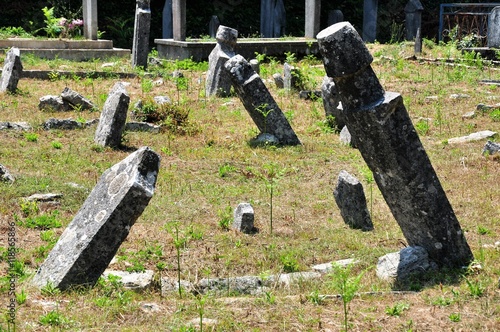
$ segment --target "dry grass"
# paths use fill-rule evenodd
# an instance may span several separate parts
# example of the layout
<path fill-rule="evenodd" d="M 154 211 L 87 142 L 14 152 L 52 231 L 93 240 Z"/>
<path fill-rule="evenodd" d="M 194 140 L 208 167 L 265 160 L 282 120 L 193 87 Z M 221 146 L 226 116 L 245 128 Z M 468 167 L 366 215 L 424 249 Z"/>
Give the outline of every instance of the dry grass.
<path fill-rule="evenodd" d="M 181 277 L 192 282 L 205 277 L 228 277 L 282 272 L 285 255 L 295 261 L 299 270 L 308 271 L 312 265 L 352 257 L 362 261 L 354 269 L 355 274 L 365 271 L 359 292 L 376 292 L 358 296 L 351 302 L 349 319 L 352 331 L 434 331 L 438 330 L 491 331 L 500 330 L 500 293 L 498 288 L 500 248 L 484 247 L 500 240 L 500 186 L 498 180 L 500 165 L 497 159 L 482 157 L 484 141 L 457 145 L 446 144 L 446 139 L 481 130 L 500 131 L 500 122 L 494 122 L 488 114 L 479 114 L 475 119 L 463 120 L 461 115 L 474 110 L 478 103 L 494 104 L 500 100 L 500 89 L 477 83 L 481 79 L 499 79 L 497 68 L 466 67 L 404 60 L 409 48 L 404 45 L 370 45 L 376 59 L 373 66 L 386 90 L 400 92 L 415 124 L 422 118 L 431 118 L 421 138 L 482 270 L 444 273 L 428 276 L 408 286 L 417 293 L 391 294 L 394 286 L 376 279 L 374 268 L 380 255 L 404 248 L 405 240 L 375 184 L 373 188 L 373 232 L 354 231 L 344 225 L 332 195 L 339 171 L 344 169 L 358 177 L 368 193 L 367 168 L 358 151 L 340 144 L 338 135 L 326 130 L 322 102 L 303 101 L 295 95 L 276 90 L 272 82 L 266 82 L 279 105 L 292 119 L 292 125 L 303 145 L 299 147 L 251 148 L 246 142 L 258 133 L 238 98 L 204 99 L 203 71 L 185 70 L 187 89 L 178 90 L 174 80 L 164 77 L 164 83 L 146 88 L 144 82 L 154 78 L 142 77 L 128 80 L 132 104 L 145 95 L 167 95 L 180 107 L 190 109 L 190 120 L 199 129 L 193 135 L 126 133 L 124 150 L 96 149 L 93 142 L 94 127 L 71 131 L 45 131 L 38 125 L 50 117 L 88 120 L 100 117 L 98 112 L 71 112 L 60 114 L 37 111 L 38 98 L 48 94 L 59 94 L 67 85 L 102 106 L 109 90 L 117 80 L 60 78 L 49 82 L 29 79 L 20 80 L 19 95 L 0 95 L 0 121 L 28 121 L 33 127 L 38 141 L 32 142 L 21 132 L 0 132 L 0 162 L 18 178 L 14 185 L 0 184 L 0 248 L 7 248 L 7 222 L 24 213 L 20 198 L 41 192 L 60 192 L 64 195 L 59 206 L 41 206 L 37 215 L 47 215 L 57 208 L 64 227 L 69 223 L 104 170 L 127 156 L 130 151 L 147 144 L 162 156 L 155 195 L 119 250 L 115 270 L 131 267 L 153 269 L 158 275 L 176 278 L 176 252 L 168 225 L 177 221 L 182 235 L 192 235 L 181 253 Z M 100 285 L 92 289 L 49 295 L 32 288 L 24 277 L 17 285 L 18 292 L 24 289 L 28 299 L 17 311 L 18 331 L 62 330 L 109 331 L 192 331 L 189 321 L 199 316 L 199 299 L 189 295 L 181 299 L 175 293 L 163 298 L 157 288 L 138 294 Z M 342 329 L 343 314 L 341 300 L 328 299 L 318 306 L 309 300 L 311 293 L 334 294 L 327 275 L 319 281 L 302 282 L 289 288 L 275 288 L 266 297 L 208 295 L 204 307 L 204 319 L 217 319 L 217 324 L 204 326 L 207 331 L 337 331 Z M 30 274 L 43 262 L 51 243 L 40 239 L 41 230 L 17 227 L 18 258 Z M 242 201 L 251 202 L 255 210 L 258 233 L 251 236 L 223 229 L 219 222 Z M 269 194 L 261 177 L 271 162 L 285 173 L 276 183 L 273 216 L 273 235 L 269 231 Z M 324 72 L 320 63 L 308 60 L 298 64 L 314 88 L 319 88 Z M 41 299 L 59 302 L 57 313 L 64 320 L 44 326 L 39 320 L 50 311 L 36 302 Z M 80 70 L 81 64 L 47 63 L 31 59 L 24 69 L 42 68 Z M 262 77 L 269 80 L 279 66 L 273 61 L 262 66 Z M 401 302 L 409 306 L 399 316 L 389 316 L 385 309 Z M 158 303 L 161 313 L 145 313 L 138 307 L 145 302 Z M 484 294 L 474 297 L 465 279 L 484 286 Z M 454 100 L 448 98 L 451 93 L 467 93 L 471 98 Z M 8 293 L 3 285 L 0 302 L 8 303 Z M 437 57 L 436 49 L 426 49 L 425 57 Z M 8 271 L 4 256 L 0 270 Z M 439 96 L 437 101 L 426 100 L 427 96 Z M 54 228 L 56 238 L 64 228 Z M 126 70 L 126 64 L 118 64 L 119 70 Z M 61 148 L 55 148 L 53 142 L 61 142 Z M 100 63 L 91 63 L 98 71 Z"/>

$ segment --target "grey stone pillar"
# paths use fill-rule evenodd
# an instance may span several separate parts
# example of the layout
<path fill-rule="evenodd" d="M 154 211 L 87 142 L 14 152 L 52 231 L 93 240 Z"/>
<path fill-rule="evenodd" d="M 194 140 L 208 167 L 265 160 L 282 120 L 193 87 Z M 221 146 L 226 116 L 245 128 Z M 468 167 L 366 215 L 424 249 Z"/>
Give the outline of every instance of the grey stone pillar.
<path fill-rule="evenodd" d="M 33 284 L 41 288 L 50 283 L 55 287 L 64 290 L 72 286 L 93 286 L 104 271 L 129 233 L 130 229 L 145 209 L 153 195 L 159 168 L 160 158 L 156 153 L 147 147 L 144 146 L 104 172 L 96 185 L 72 221 L 67 227 L 50 253 L 33 278 Z"/>
<path fill-rule="evenodd" d="M 267 133 L 275 136 L 281 145 L 297 145 L 301 144 L 286 118 L 259 76 L 252 68 L 250 64 L 240 55 L 236 55 L 226 62 L 225 67 L 229 72 L 232 83 L 240 99 L 251 117 L 261 132 L 262 134 Z"/>
<path fill-rule="evenodd" d="M 83 28 L 84 32 L 84 36 L 86 39 L 97 40 L 98 36 L 97 35 L 98 27 L 97 4 L 97 0 L 83 0 L 83 19 L 84 23 Z"/>
<path fill-rule="evenodd" d="M 406 39 L 411 41 L 415 39 L 417 35 L 417 31 L 421 28 L 421 19 L 422 13 L 424 8 L 419 0 L 410 0 L 405 7 L 404 12 L 405 10 L 405 17 Z"/>
<path fill-rule="evenodd" d="M 364 0 L 363 13 L 363 40 L 367 42 L 373 42 L 376 40 L 377 18 L 378 4 L 378 0 Z"/>
<path fill-rule="evenodd" d="M 261 0 L 261 4 L 260 27 L 260 33 L 263 38 L 269 38 L 273 37 L 273 29 L 274 21 L 273 23 L 274 13 L 274 8 L 276 5 L 276 0 Z"/>
<path fill-rule="evenodd" d="M 305 38 L 315 38 L 316 34 L 320 31 L 320 23 L 321 1 L 319 0 L 305 0 Z"/>
<path fill-rule="evenodd" d="M 441 266 L 460 267 L 468 264 L 474 259 L 458 221 L 417 134 L 400 95 L 393 92 L 385 92 L 370 65 L 373 59 L 360 36 L 348 22 L 342 22 L 334 25 L 320 32 L 317 37 L 327 75 L 333 78 L 342 101 L 346 124 L 363 158 L 373 173 L 376 182 L 410 246 L 421 246 L 427 250 L 430 258 Z"/>
<path fill-rule="evenodd" d="M 488 47 L 493 48 L 500 48 L 500 6 L 496 6 L 498 7 L 494 7 L 489 16 L 488 23 L 487 39 L 487 43 Z"/>
<path fill-rule="evenodd" d="M 272 37 L 277 38 L 282 36 L 285 35 L 286 23 L 286 12 L 283 0 L 277 0 L 274 8 L 273 11 L 274 16 L 273 21 L 273 28 Z"/>
<path fill-rule="evenodd" d="M 134 29 L 134 33 L 132 53 L 132 67 L 140 66 L 141 67 L 146 68 L 148 63 L 149 41 L 151 19 L 150 0 L 137 0 L 136 4 L 136 8 Z"/>
<path fill-rule="evenodd" d="M 238 31 L 234 29 L 221 25 L 220 25 L 217 31 L 216 37 L 217 43 L 215 47 L 209 55 L 209 69 L 207 73 L 206 88 L 205 92 L 207 97 L 215 95 L 219 97 L 226 97 L 230 95 L 231 83 L 231 79 L 228 72 L 224 67 L 224 65 L 229 59 L 235 55 L 234 49 L 237 42 Z"/>
<path fill-rule="evenodd" d="M 172 0 L 166 0 L 163 8 L 162 17 L 162 38 L 165 39 L 172 39 L 173 37 L 173 27 L 172 6 Z"/>
<path fill-rule="evenodd" d="M 173 27 L 173 39 L 179 41 L 186 41 L 186 0 L 173 0 L 172 3 Z"/>
<path fill-rule="evenodd" d="M 22 74 L 23 68 L 20 57 L 20 49 L 13 47 L 7 53 L 4 62 L 4 64 L 0 79 L 0 92 L 8 91 L 12 93 L 16 92 L 19 80 Z"/>

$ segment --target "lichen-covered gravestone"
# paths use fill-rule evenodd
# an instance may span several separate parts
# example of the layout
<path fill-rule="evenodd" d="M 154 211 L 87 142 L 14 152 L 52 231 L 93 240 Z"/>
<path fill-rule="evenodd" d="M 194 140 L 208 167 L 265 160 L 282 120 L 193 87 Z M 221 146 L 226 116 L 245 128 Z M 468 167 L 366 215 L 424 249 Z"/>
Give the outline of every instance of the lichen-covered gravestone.
<path fill-rule="evenodd" d="M 123 83 L 118 82 L 113 87 L 104 105 L 99 122 L 99 124 L 96 130 L 94 138 L 95 143 L 104 146 L 117 147 L 121 145 L 122 133 L 126 123 L 127 113 L 130 101 L 130 98 Z"/>
<path fill-rule="evenodd" d="M 226 97 L 230 95 L 231 84 L 231 80 L 227 71 L 225 70 L 224 65 L 229 59 L 235 55 L 234 49 L 237 42 L 238 31 L 234 29 L 221 25 L 218 28 L 216 36 L 217 43 L 215 47 L 209 55 L 209 69 L 207 73 L 206 88 L 206 96 Z"/>
<path fill-rule="evenodd" d="M 249 63 L 241 55 L 237 55 L 229 59 L 225 64 L 225 68 L 229 73 L 234 87 L 245 108 L 261 132 L 270 134 L 276 137 L 281 145 L 300 145 L 301 143 L 289 123 L 285 116 L 273 98 L 258 74 L 254 71 Z"/>
<path fill-rule="evenodd" d="M 1 76 L 0 81 L 0 92 L 8 91 L 14 93 L 16 92 L 17 88 L 18 82 L 22 74 L 23 67 L 20 58 L 20 49 L 12 47 L 7 53 L 6 57 L 4 61 L 4 65 Z"/>
<path fill-rule="evenodd" d="M 393 92 L 385 92 L 370 65 L 373 59 L 360 36 L 349 22 L 342 22 L 331 26 L 317 34 L 318 43 L 327 75 L 334 80 L 342 103 L 346 124 L 363 158 L 373 173 L 376 182 L 410 246 L 422 246 L 429 254 L 429 258 L 441 266 L 460 267 L 468 264 L 474 259 L 459 223 L 417 134 L 400 95 Z"/>
<path fill-rule="evenodd" d="M 62 290 L 79 285 L 91 286 L 95 284 L 108 265 L 127 236 L 132 226 L 145 209 L 153 195 L 160 163 L 160 157 L 148 147 L 143 147 L 105 171 L 81 208 L 67 227 L 50 253 L 33 278 L 33 284 L 41 288 L 49 284 Z"/>

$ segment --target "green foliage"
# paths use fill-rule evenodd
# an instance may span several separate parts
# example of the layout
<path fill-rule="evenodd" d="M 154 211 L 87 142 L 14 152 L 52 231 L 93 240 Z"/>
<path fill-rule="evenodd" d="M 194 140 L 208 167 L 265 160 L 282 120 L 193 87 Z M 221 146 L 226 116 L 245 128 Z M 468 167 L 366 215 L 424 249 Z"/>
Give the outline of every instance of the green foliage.
<path fill-rule="evenodd" d="M 41 288 L 41 294 L 45 296 L 50 296 L 50 297 L 59 295 L 61 292 L 58 288 L 53 285 L 54 284 L 50 282 L 45 285 L 45 286 Z"/>
<path fill-rule="evenodd" d="M 39 323 L 42 325 L 50 326 L 55 327 L 66 327 L 70 322 L 70 320 L 57 310 L 53 310 L 44 315 L 42 315 L 39 319 Z"/>
<path fill-rule="evenodd" d="M 27 293 L 26 293 L 23 288 L 20 293 L 16 293 L 16 302 L 20 305 L 24 304 L 26 302 L 27 298 Z"/>
<path fill-rule="evenodd" d="M 219 219 L 218 223 L 221 228 L 225 230 L 228 230 L 232 222 L 233 218 L 233 213 L 232 209 L 230 205 L 226 206 L 223 210 L 218 210 L 217 214 L 219 218 Z"/>
<path fill-rule="evenodd" d="M 285 173 L 287 169 L 280 168 L 278 164 L 271 162 L 269 162 L 265 164 L 264 163 L 262 172 L 258 173 L 257 176 L 264 181 L 266 187 L 269 192 L 270 219 L 270 235 L 273 231 L 273 202 L 275 187 L 277 183 L 280 179 Z"/>
<path fill-rule="evenodd" d="M 461 320 L 461 314 L 459 313 L 451 313 L 449 316 L 450 321 L 455 322 L 460 322 Z"/>
<path fill-rule="evenodd" d="M 490 118 L 495 122 L 500 122 L 500 109 L 494 109 L 490 114 Z"/>
<path fill-rule="evenodd" d="M 38 140 L 39 135 L 35 133 L 31 132 L 27 132 L 25 133 L 24 134 L 24 138 L 29 142 L 37 142 Z"/>
<path fill-rule="evenodd" d="M 415 127 L 419 135 L 423 136 L 427 135 L 430 129 L 429 122 L 430 121 L 424 120 L 419 120 L 415 125 Z"/>
<path fill-rule="evenodd" d="M 320 305 L 324 304 L 325 298 L 325 296 L 319 294 L 318 290 L 314 290 L 307 296 L 307 300 L 312 303 L 316 305 Z"/>
<path fill-rule="evenodd" d="M 228 176 L 229 173 L 236 171 L 236 167 L 233 166 L 233 165 L 226 163 L 219 167 L 218 173 L 220 177 L 224 177 Z"/>
<path fill-rule="evenodd" d="M 471 296 L 476 298 L 479 297 L 483 296 L 486 290 L 486 288 L 481 281 L 477 280 L 472 280 L 472 281 L 466 278 L 465 280 L 469 290 Z"/>
<path fill-rule="evenodd" d="M 60 20 L 60 18 L 58 18 L 54 17 L 54 7 L 49 8 L 45 7 L 41 9 L 45 17 L 45 21 L 44 19 L 45 26 L 43 29 L 48 37 L 50 38 L 54 38 L 58 37 L 62 30 L 62 28 L 59 24 Z"/>
<path fill-rule="evenodd" d="M 296 257 L 295 256 L 292 252 L 290 252 L 282 255 L 281 254 L 280 260 L 283 266 L 283 270 L 285 273 L 289 273 L 298 272 L 299 270 L 299 264 Z"/>
<path fill-rule="evenodd" d="M 53 228 L 58 228 L 62 226 L 62 222 L 59 219 L 59 210 L 54 210 L 49 214 L 45 214 L 29 217 L 28 217 L 23 220 L 16 216 L 15 217 L 17 220 L 19 225 L 29 228 L 35 228 L 43 230 L 47 230 Z"/>
<path fill-rule="evenodd" d="M 329 275 L 331 279 L 330 282 L 331 287 L 340 294 L 343 303 L 344 319 L 344 330 L 348 331 L 349 327 L 348 322 L 348 305 L 353 299 L 355 295 L 358 291 L 360 286 L 360 282 L 365 272 L 362 272 L 356 276 L 351 276 L 352 272 L 352 264 L 345 267 L 340 266 L 337 264 L 333 263 L 332 266 L 333 267 L 332 271 Z"/>
<path fill-rule="evenodd" d="M 387 314 L 390 316 L 400 316 L 403 312 L 404 311 L 409 309 L 409 304 L 403 302 L 399 302 L 392 306 L 387 306 L 385 310 L 386 314 Z"/>
<path fill-rule="evenodd" d="M 62 143 L 57 141 L 52 141 L 54 142 L 51 142 L 52 147 L 55 149 L 61 149 L 62 147 Z"/>
<path fill-rule="evenodd" d="M 265 291 L 264 294 L 264 299 L 265 303 L 271 304 L 272 305 L 276 303 L 276 297 L 273 292 L 269 291 Z"/>
<path fill-rule="evenodd" d="M 33 37 L 30 33 L 26 32 L 22 27 L 0 27 L 0 39 L 15 38 L 13 37 L 24 38 L 28 38 Z"/>
<path fill-rule="evenodd" d="M 490 230 L 486 227 L 479 225 L 478 226 L 478 233 L 481 235 L 487 235 L 491 234 L 491 230 Z"/>

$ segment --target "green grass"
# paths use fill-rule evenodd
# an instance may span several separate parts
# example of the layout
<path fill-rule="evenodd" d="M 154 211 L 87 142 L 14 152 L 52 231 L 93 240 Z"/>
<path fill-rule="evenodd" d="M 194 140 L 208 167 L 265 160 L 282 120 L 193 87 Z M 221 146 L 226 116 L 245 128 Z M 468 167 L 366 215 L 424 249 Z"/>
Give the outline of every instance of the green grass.
<path fill-rule="evenodd" d="M 451 67 L 443 61 L 431 62 L 405 60 L 412 50 L 408 43 L 390 45 L 368 44 L 375 57 L 372 67 L 386 90 L 400 92 L 421 140 L 452 205 L 481 268 L 435 272 L 412 282 L 418 293 L 391 294 L 397 286 L 379 280 L 374 273 L 378 258 L 408 245 L 358 150 L 340 144 L 338 134 L 327 125 L 321 101 L 305 101 L 266 82 L 273 96 L 287 116 L 303 145 L 295 147 L 250 147 L 249 140 L 259 132 L 237 97 L 205 99 L 203 78 L 207 63 L 164 61 L 164 67 L 150 67 L 151 77 L 137 71 L 138 78 L 128 79 L 132 106 L 137 100 L 165 94 L 173 101 L 169 116 L 185 115 L 189 130 L 166 117 L 158 122 L 164 127 L 159 134 L 128 132 L 125 149 L 115 150 L 94 145 L 95 126 L 72 131 L 40 129 L 40 124 L 52 117 L 74 118 L 81 122 L 99 118 L 99 112 L 75 110 L 62 114 L 37 111 L 38 98 L 48 94 L 59 94 L 67 85 L 102 107 L 110 89 L 119 78 L 96 79 L 57 76 L 53 81 L 21 79 L 18 94 L 0 94 L 0 121 L 28 121 L 34 129 L 28 132 L 0 131 L 0 162 L 16 176 L 15 184 L 0 183 L 0 222 L 16 220 L 17 251 L 15 272 L 19 274 L 17 293 L 22 289 L 27 297 L 18 301 L 17 318 L 29 330 L 93 330 L 98 329 L 144 331 L 158 330 L 199 331 L 199 321 L 207 331 L 304 331 L 353 329 L 362 331 L 441 330 L 493 330 L 499 324 L 500 300 L 497 289 L 500 272 L 500 254 L 493 244 L 499 239 L 498 218 L 500 191 L 496 177 L 500 170 L 498 159 L 481 157 L 483 141 L 460 145 L 442 144 L 450 138 L 482 130 L 500 131 L 500 122 L 486 112 L 471 119 L 462 119 L 463 114 L 474 109 L 478 103 L 490 104 L 500 90 L 478 84 L 479 79 L 498 79 L 497 70 L 487 61 L 481 65 L 470 55 Z M 146 291 L 136 293 L 125 289 L 118 279 L 100 280 L 95 287 L 61 292 L 49 287 L 39 291 L 28 283 L 106 169 L 128 156 L 130 152 L 146 144 L 162 156 L 155 194 L 119 249 L 113 269 L 137 271 L 154 270 L 156 282 Z M 338 296 L 343 290 L 332 286 L 333 275 L 284 287 L 274 284 L 259 295 L 211 294 L 205 299 L 186 291 L 161 295 L 158 279 L 164 277 L 195 282 L 202 278 L 224 278 L 249 275 L 266 277 L 286 272 L 309 271 L 312 265 L 353 257 L 360 261 L 343 280 L 362 275 L 347 304 Z M 332 195 L 340 170 L 345 170 L 356 176 L 366 189 L 375 230 L 362 233 L 345 226 Z M 101 72 L 102 60 L 79 63 L 58 59 L 50 62 L 23 54 L 23 66 L 29 69 Z M 230 229 L 234 210 L 240 202 L 251 202 L 255 212 L 256 234 L 242 234 Z M 320 61 L 310 58 L 295 61 L 307 86 L 318 90 L 325 73 Z M 427 43 L 422 56 L 458 58 L 461 54 L 450 46 Z M 62 193 L 58 205 L 28 202 L 22 199 L 36 193 Z M 267 57 L 260 74 L 267 81 L 283 64 Z M 7 238 L 0 236 L 0 270 L 7 271 Z M 113 71 L 134 72 L 126 60 L 114 59 Z M 156 302 L 162 310 L 150 315 L 139 308 L 142 303 Z M 0 302 L 9 301 L 7 279 L 0 280 Z M 57 303 L 57 309 L 45 309 L 34 300 L 41 299 Z M 184 80 L 167 78 L 175 68 L 184 71 Z M 468 93 L 471 98 L 450 100 L 452 93 Z M 165 80 L 162 86 L 148 84 L 161 76 Z M 1 315 L 0 329 L 7 324 Z"/>

